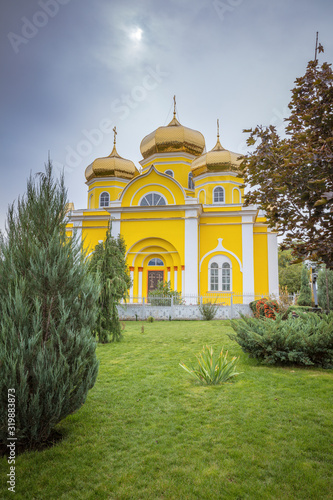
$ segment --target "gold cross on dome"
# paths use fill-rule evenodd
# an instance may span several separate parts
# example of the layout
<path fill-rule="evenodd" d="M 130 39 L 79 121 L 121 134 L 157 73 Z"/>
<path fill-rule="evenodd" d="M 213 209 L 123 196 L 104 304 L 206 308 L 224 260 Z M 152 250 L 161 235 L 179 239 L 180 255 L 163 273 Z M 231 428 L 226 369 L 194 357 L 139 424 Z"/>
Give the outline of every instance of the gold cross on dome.
<path fill-rule="evenodd" d="M 217 119 L 217 135 L 218 139 L 220 135 L 219 132 L 219 119 Z"/>
<path fill-rule="evenodd" d="M 174 104 L 174 112 L 173 113 L 175 118 L 176 116 L 176 97 L 174 94 L 173 98 Z"/>
<path fill-rule="evenodd" d="M 116 134 L 117 136 L 116 125 L 113 129 L 114 135 L 114 146 L 116 143 Z"/>

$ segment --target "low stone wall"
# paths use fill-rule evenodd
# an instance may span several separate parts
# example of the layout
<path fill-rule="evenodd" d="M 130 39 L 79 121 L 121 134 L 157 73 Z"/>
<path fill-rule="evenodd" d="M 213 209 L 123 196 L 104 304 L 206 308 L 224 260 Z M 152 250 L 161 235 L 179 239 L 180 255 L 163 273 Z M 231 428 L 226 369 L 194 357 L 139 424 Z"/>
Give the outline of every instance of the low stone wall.
<path fill-rule="evenodd" d="M 130 320 L 145 320 L 151 316 L 156 320 L 201 320 L 203 319 L 198 305 L 184 305 L 162 306 L 157 306 L 137 304 L 126 304 L 117 306 L 119 315 L 121 321 Z M 232 319 L 240 317 L 240 313 L 246 316 L 252 316 L 251 310 L 248 304 L 235 304 L 231 306 L 217 306 L 217 311 L 215 319 Z"/>

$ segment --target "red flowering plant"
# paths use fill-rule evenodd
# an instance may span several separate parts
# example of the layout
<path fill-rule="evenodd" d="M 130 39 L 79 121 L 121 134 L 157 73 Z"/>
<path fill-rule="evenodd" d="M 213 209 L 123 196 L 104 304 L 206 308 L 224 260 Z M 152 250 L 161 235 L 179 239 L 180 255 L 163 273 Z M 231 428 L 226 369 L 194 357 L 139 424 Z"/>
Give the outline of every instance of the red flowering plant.
<path fill-rule="evenodd" d="M 270 300 L 266 298 L 263 298 L 257 301 L 256 302 L 256 306 L 255 317 L 258 318 L 264 318 L 264 317 L 268 318 L 275 319 L 275 314 L 279 312 L 279 306 L 276 300 Z"/>

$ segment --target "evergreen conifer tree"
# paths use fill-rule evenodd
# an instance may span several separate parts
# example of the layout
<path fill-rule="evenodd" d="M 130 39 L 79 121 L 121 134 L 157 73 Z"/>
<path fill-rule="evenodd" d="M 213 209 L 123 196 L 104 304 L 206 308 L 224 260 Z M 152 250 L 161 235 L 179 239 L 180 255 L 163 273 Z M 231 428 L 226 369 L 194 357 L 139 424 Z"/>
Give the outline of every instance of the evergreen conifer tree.
<path fill-rule="evenodd" d="M 37 447 L 48 439 L 54 427 L 59 421 L 80 408 L 85 401 L 89 389 L 93 387 L 97 376 L 96 342 L 93 338 L 92 329 L 96 320 L 96 298 L 99 292 L 98 286 L 89 272 L 88 265 L 77 238 L 67 238 L 65 233 L 67 194 L 62 176 L 59 182 L 53 179 L 52 166 L 49 161 L 44 172 L 28 180 L 26 194 L 14 204 L 9 207 L 5 237 L 1 238 L 0 249 L 0 442 L 5 444 L 8 437 L 7 406 L 9 389 L 15 389 L 16 410 L 14 434 L 20 444 L 30 448 Z"/>
<path fill-rule="evenodd" d="M 111 235 L 111 228 L 109 225 L 105 240 L 97 245 L 91 259 L 90 267 L 93 274 L 98 274 L 101 288 L 98 305 L 99 305 L 97 325 L 96 330 L 99 342 L 103 343 L 107 343 L 111 334 L 111 341 L 117 341 L 121 340 L 121 327 L 117 307 L 121 299 L 125 299 L 131 284 L 131 280 L 126 262 L 126 248 L 124 240 L 121 235 L 116 238 Z"/>
<path fill-rule="evenodd" d="M 309 272 L 305 265 L 303 267 L 301 277 L 301 283 L 300 294 L 297 300 L 297 304 L 301 306 L 311 306 L 312 300 L 311 288 L 309 282 Z"/>
<path fill-rule="evenodd" d="M 324 267 L 319 271 L 317 283 L 318 287 L 318 302 L 320 307 L 325 310 L 329 311 L 333 309 L 333 271 Z"/>

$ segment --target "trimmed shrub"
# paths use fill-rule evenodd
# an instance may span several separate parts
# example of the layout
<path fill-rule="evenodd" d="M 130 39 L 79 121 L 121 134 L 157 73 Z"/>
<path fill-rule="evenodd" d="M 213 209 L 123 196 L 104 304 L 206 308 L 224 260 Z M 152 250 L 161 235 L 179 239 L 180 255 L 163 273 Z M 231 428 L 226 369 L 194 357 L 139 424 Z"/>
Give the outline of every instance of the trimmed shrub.
<path fill-rule="evenodd" d="M 268 364 L 280 364 L 314 365 L 329 368 L 333 367 L 333 313 L 326 315 L 321 315 L 314 313 L 299 313 L 299 317 L 293 318 L 290 314 L 284 322 L 281 315 L 276 315 L 276 320 L 268 319 L 261 320 L 242 316 L 241 320 L 232 320 L 230 323 L 236 334 L 229 334 L 230 338 L 239 344 L 244 352 L 249 353 L 251 357 L 255 358 Z"/>
<path fill-rule="evenodd" d="M 152 316 L 148 316 L 146 321 L 150 323 L 153 323 L 154 321 L 154 317 Z"/>
<path fill-rule="evenodd" d="M 160 281 L 157 286 L 157 288 L 149 293 L 149 300 L 152 306 L 171 306 L 171 304 L 178 305 L 183 303 L 181 296 L 181 293 L 176 291 L 172 290 L 170 281 Z"/>
<path fill-rule="evenodd" d="M 199 310 L 204 320 L 208 321 L 213 320 L 217 313 L 217 308 L 218 306 L 214 303 L 208 302 L 199 305 Z"/>

